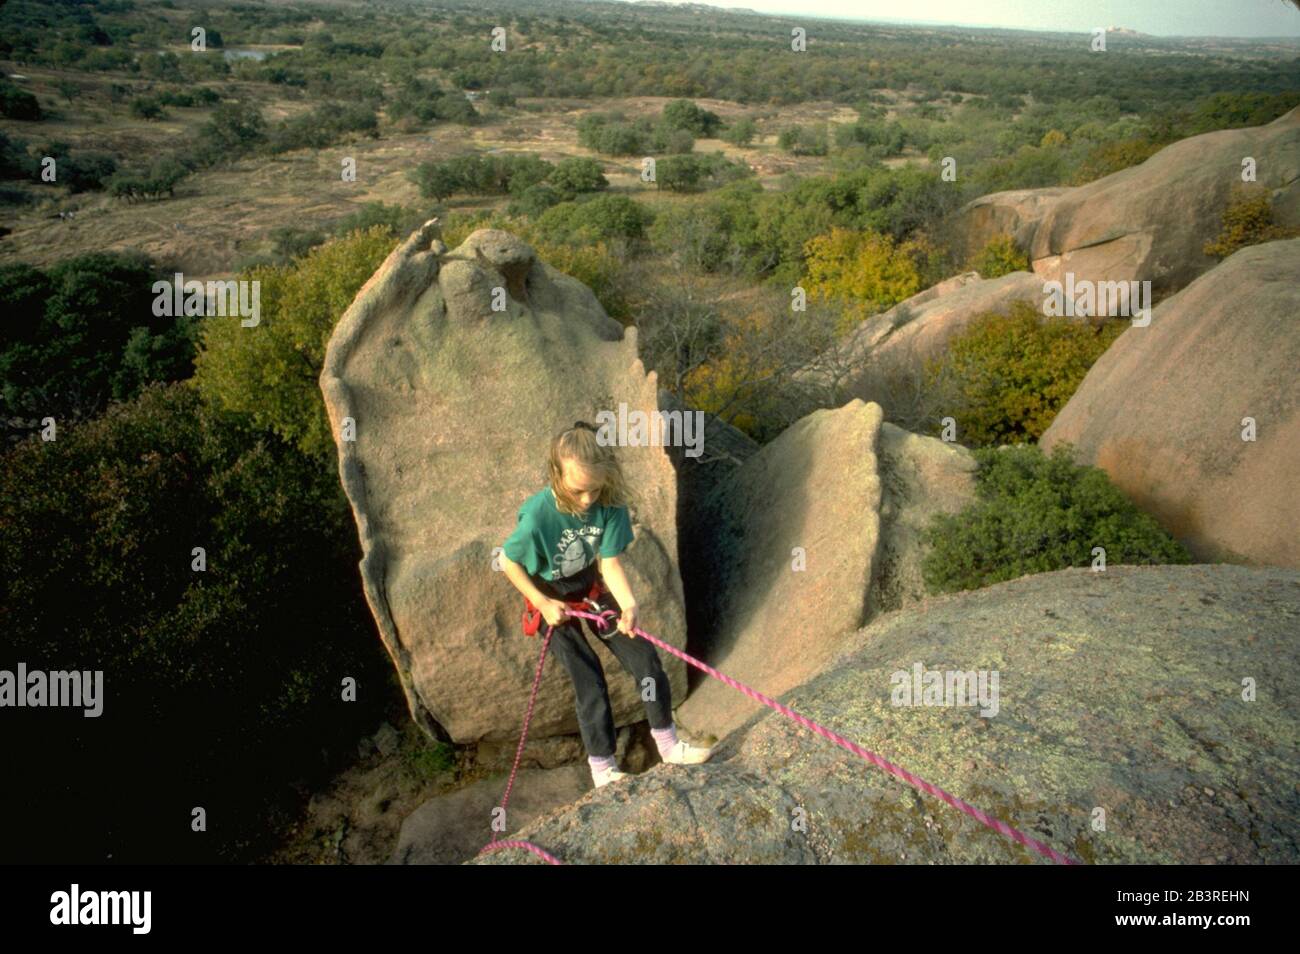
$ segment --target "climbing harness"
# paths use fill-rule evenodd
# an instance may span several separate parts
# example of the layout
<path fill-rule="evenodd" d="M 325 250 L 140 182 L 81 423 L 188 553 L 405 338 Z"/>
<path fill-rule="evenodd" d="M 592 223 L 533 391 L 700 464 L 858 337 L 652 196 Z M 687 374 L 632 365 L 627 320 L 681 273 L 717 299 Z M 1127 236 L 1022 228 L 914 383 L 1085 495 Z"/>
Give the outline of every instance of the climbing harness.
<path fill-rule="evenodd" d="M 586 596 L 576 601 L 565 601 L 567 606 L 571 609 L 584 611 L 590 609 L 599 614 L 603 611 L 598 602 L 601 597 L 609 592 L 600 577 L 596 576 Z M 535 636 L 543 619 L 541 610 L 525 597 L 525 607 L 522 618 L 523 633 L 530 637 Z M 600 628 L 605 629 L 605 624 L 602 620 Z"/>
<path fill-rule="evenodd" d="M 876 754 L 859 746 L 804 716 L 692 657 L 639 628 L 633 628 L 634 633 L 746 695 L 779 712 L 808 729 L 970 816 L 990 828 L 1024 845 L 1060 864 L 1077 865 L 1081 862 L 1056 850 L 907 771 Z M 548 627 L 537 665 L 516 756 L 500 807 L 503 818 L 518 770 L 532 715 L 549 643 L 556 627 Z M 519 840 L 497 840 L 495 832 L 491 841 L 480 850 L 479 855 L 506 848 L 520 848 L 536 855 L 553 865 L 564 864 L 559 859 L 530 842 Z M 604 629 L 616 614 L 611 610 L 598 611 L 599 616 L 576 608 L 582 604 L 568 603 L 566 614 L 595 621 Z"/>

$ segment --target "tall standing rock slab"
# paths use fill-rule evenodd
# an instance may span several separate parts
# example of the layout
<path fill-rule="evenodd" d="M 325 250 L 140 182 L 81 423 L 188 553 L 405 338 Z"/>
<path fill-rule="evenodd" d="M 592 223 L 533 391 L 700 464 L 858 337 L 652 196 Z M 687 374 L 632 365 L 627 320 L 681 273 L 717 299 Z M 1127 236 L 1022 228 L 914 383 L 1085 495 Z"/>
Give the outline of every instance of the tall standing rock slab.
<path fill-rule="evenodd" d="M 506 232 L 480 229 L 449 253 L 430 224 L 415 233 L 388 257 L 341 318 L 330 341 L 320 381 L 339 452 L 340 475 L 356 519 L 364 553 L 360 566 L 366 597 L 401 681 L 412 717 L 431 735 L 461 742 L 512 738 L 519 732 L 541 643 L 520 633 L 521 596 L 494 564 L 495 552 L 515 526 L 519 505 L 547 482 L 546 455 L 552 436 L 578 419 L 594 420 L 600 411 L 657 411 L 657 383 L 637 357 L 636 332 L 610 320 L 588 288 L 539 261 L 529 246 Z M 635 539 L 623 560 L 641 609 L 642 626 L 676 645 L 684 645 L 685 625 L 675 526 L 676 493 L 674 468 L 661 446 L 619 447 L 617 451 L 635 498 L 631 511 Z M 546 665 L 529 736 L 577 732 L 572 690 L 562 666 Z M 645 712 L 632 680 L 603 645 L 598 646 L 618 724 L 642 720 Z M 674 657 L 663 659 L 675 692 L 685 693 L 684 666 Z"/>
<path fill-rule="evenodd" d="M 692 623 L 707 635 L 706 657 L 719 670 L 771 696 L 808 680 L 842 648 L 842 639 L 857 629 L 865 619 L 880 517 L 881 483 L 877 470 L 876 447 L 883 416 L 879 405 L 853 401 L 837 410 L 819 410 L 795 423 L 718 485 L 695 517 L 696 523 L 713 529 L 712 541 L 683 556 L 686 571 L 705 581 L 703 606 L 692 610 Z M 677 711 L 683 726 L 691 732 L 723 737 L 761 705 L 716 680 L 705 678 Z"/>
<path fill-rule="evenodd" d="M 1116 485 L 1203 560 L 1233 560 L 1300 568 L 1300 496 L 1295 491 L 1300 463 L 1300 241 L 1274 241 L 1242 249 L 1154 310 L 1148 327 L 1128 327 L 1092 367 L 1078 389 L 1039 440 L 1045 450 L 1068 440 L 1078 461 L 1103 468 Z M 1244 418 L 1255 420 L 1255 441 L 1243 440 Z"/>

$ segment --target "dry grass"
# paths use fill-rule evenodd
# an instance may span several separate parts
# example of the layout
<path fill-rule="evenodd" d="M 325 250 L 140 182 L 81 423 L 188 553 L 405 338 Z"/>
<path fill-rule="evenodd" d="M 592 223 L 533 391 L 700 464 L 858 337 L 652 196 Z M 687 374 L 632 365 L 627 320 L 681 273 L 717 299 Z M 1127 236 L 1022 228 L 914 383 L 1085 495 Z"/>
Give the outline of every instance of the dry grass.
<path fill-rule="evenodd" d="M 421 133 L 386 129 L 380 139 L 242 160 L 231 166 L 202 172 L 182 181 L 172 199 L 127 204 L 98 192 L 73 196 L 60 186 L 31 186 L 39 201 L 9 213 L 6 224 L 13 232 L 0 240 L 0 261 L 23 261 L 41 267 L 84 251 L 138 249 L 200 281 L 231 276 L 240 260 L 271 251 L 271 232 L 282 227 L 323 229 L 371 200 L 423 209 L 430 206 L 405 175 L 420 163 L 467 152 L 533 152 L 552 162 L 592 154 L 578 144 L 576 121 L 588 112 L 620 110 L 632 118 L 658 116 L 671 97 L 633 97 L 521 102 L 545 104 L 546 112 L 488 109 L 483 124 L 471 127 L 440 125 Z M 46 122 L 9 124 L 9 133 L 37 144 L 63 139 L 74 149 L 103 149 L 125 157 L 161 156 L 197 132 L 209 113 L 206 109 L 167 108 L 167 119 L 151 122 L 130 117 L 126 103 L 112 103 L 107 90 L 114 81 L 142 91 L 170 86 L 107 73 L 89 78 L 86 73 L 31 68 L 25 85 L 58 113 Z M 777 132 L 793 123 L 853 121 L 854 110 L 830 102 L 753 108 L 718 100 L 695 101 L 729 120 L 747 114 L 757 116 L 760 134 L 754 148 L 740 148 L 714 138 L 697 141 L 696 151 L 721 153 L 753 166 L 763 187 L 774 190 L 787 172 L 808 176 L 829 171 L 825 158 L 790 156 L 775 146 Z M 695 201 L 692 196 L 663 193 L 640 180 L 640 157 L 599 157 L 613 190 L 632 194 L 653 205 Z M 219 89 L 235 84 L 242 98 L 259 105 L 270 124 L 313 107 L 297 90 L 243 81 L 211 85 Z M 448 211 L 469 211 L 503 206 L 505 198 L 456 198 Z M 61 79 L 76 82 L 82 91 L 70 104 L 58 95 L 55 83 Z M 357 182 L 343 182 L 340 173 L 345 156 L 356 159 Z M 59 220 L 59 211 L 76 211 L 75 220 Z"/>

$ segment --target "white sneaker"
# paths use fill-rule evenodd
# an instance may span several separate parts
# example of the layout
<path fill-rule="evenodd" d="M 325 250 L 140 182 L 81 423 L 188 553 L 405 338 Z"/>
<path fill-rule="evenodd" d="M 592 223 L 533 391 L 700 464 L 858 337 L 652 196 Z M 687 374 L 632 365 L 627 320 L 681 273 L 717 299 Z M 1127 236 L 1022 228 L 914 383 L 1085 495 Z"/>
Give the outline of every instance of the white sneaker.
<path fill-rule="evenodd" d="M 675 764 L 697 764 L 707 761 L 711 756 L 713 748 L 702 748 L 691 745 L 680 738 L 667 755 L 662 757 L 664 762 Z"/>
<path fill-rule="evenodd" d="M 629 777 L 629 774 L 620 771 L 616 768 L 612 769 L 593 772 L 593 779 L 596 787 L 601 787 L 614 781 Z"/>

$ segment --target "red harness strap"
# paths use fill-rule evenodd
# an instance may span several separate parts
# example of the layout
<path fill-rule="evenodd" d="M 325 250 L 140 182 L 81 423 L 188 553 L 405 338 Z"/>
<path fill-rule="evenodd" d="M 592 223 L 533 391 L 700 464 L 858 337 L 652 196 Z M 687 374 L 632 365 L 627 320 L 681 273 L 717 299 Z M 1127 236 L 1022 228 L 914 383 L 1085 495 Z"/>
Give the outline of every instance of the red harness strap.
<path fill-rule="evenodd" d="M 597 603 L 600 597 L 609 592 L 600 577 L 596 576 L 586 596 L 579 600 L 565 600 L 566 604 L 570 607 L 586 611 L 593 611 L 599 614 L 601 610 Z M 523 633 L 527 636 L 535 636 L 538 631 L 543 620 L 542 612 L 525 597 L 525 609 L 522 616 Z"/>

